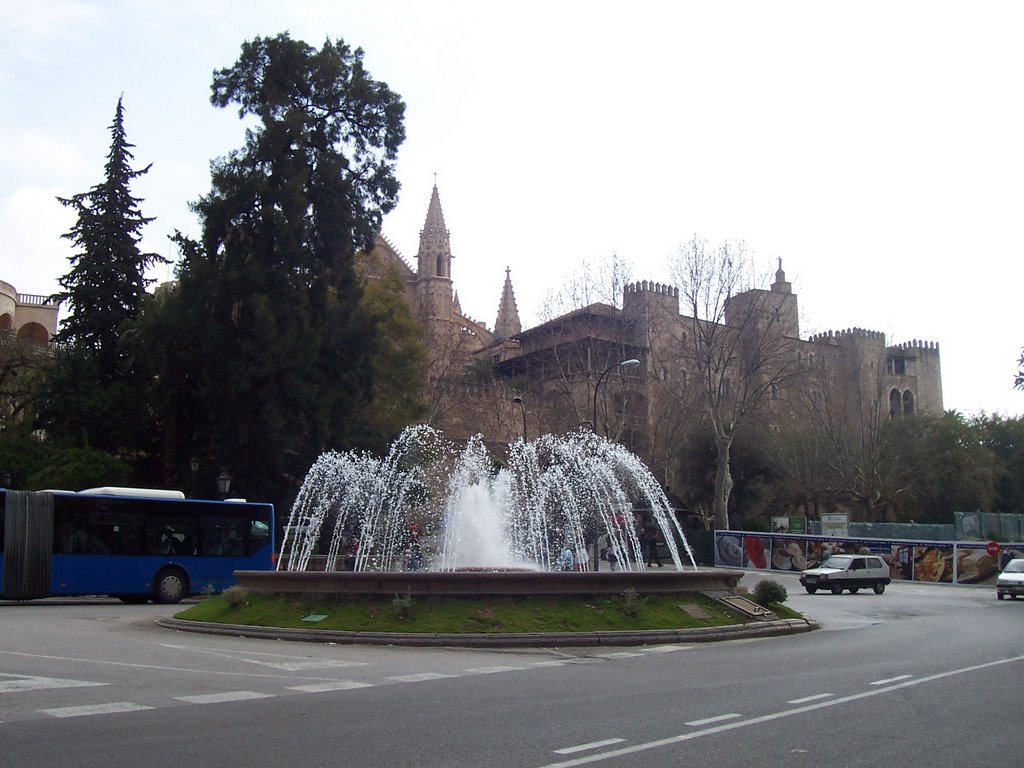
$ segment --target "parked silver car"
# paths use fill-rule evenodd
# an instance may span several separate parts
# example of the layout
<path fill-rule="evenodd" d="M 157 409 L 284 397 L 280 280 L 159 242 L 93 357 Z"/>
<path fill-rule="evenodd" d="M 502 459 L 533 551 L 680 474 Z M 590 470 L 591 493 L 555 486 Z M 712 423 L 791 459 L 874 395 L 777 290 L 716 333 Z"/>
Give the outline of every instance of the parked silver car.
<path fill-rule="evenodd" d="M 996 587 L 997 599 L 1002 600 L 1005 595 L 1009 595 L 1013 600 L 1019 595 L 1024 595 L 1024 558 L 1017 558 L 1009 561 L 1001 573 L 997 576 Z"/>

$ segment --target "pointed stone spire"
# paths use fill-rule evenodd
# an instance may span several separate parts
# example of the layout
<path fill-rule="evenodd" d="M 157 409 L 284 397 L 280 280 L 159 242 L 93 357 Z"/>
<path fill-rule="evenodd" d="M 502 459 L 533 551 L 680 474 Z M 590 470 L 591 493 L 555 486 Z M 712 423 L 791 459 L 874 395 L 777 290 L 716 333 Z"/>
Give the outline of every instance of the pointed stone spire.
<path fill-rule="evenodd" d="M 508 338 L 518 335 L 522 330 L 510 276 L 510 268 L 506 267 L 506 276 L 495 325 L 495 335 L 501 338 Z"/>
<path fill-rule="evenodd" d="M 461 306 L 459 300 L 457 290 L 454 295 L 453 304 L 453 309 L 457 314 L 462 314 Z"/>
<path fill-rule="evenodd" d="M 775 275 L 775 281 L 771 286 L 771 291 L 779 293 L 792 293 L 792 287 L 791 283 L 787 282 L 785 274 L 782 268 L 782 260 L 780 256 L 778 259 L 778 269 Z"/>
<path fill-rule="evenodd" d="M 432 192 L 425 223 L 420 235 L 418 258 L 419 278 L 434 277 L 451 278 L 451 261 L 452 257 L 449 238 L 449 232 L 446 226 L 439 198 L 438 189 L 435 182 Z"/>

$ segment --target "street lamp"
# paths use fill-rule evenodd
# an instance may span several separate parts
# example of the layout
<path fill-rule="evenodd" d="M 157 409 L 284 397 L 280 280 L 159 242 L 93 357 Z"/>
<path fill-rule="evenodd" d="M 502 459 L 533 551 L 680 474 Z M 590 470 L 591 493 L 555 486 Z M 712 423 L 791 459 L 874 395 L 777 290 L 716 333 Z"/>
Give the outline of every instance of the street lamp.
<path fill-rule="evenodd" d="M 636 366 L 640 364 L 639 359 L 631 358 L 612 365 L 605 369 L 598 378 L 594 388 L 592 410 L 592 427 L 594 432 L 597 433 L 597 407 L 599 390 L 607 375 L 612 371 L 621 368 Z"/>
<path fill-rule="evenodd" d="M 196 494 L 196 477 L 199 469 L 200 463 L 198 458 L 193 457 L 189 460 L 190 478 L 190 497 L 194 498 Z"/>
<path fill-rule="evenodd" d="M 232 483 L 232 478 L 223 467 L 216 480 L 218 491 L 222 499 L 227 497 Z"/>
<path fill-rule="evenodd" d="M 513 402 L 519 405 L 522 411 L 523 427 L 523 438 L 524 444 L 527 440 L 527 425 L 524 402 L 521 393 L 516 392 L 513 398 Z"/>

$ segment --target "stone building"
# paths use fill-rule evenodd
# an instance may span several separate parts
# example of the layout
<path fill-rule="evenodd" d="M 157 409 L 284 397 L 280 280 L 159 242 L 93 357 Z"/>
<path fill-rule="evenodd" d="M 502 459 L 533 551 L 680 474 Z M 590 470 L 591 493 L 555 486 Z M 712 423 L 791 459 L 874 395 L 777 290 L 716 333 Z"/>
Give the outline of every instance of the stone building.
<path fill-rule="evenodd" d="M 58 303 L 45 296 L 18 293 L 13 285 L 0 280 L 0 331 L 13 331 L 19 339 L 30 341 L 39 346 L 47 346 L 56 332 L 58 307 Z"/>
<path fill-rule="evenodd" d="M 822 417 L 846 424 L 915 414 L 943 412 L 939 344 L 917 340 L 890 346 L 883 333 L 854 328 L 801 338 L 797 297 L 780 264 L 771 287 L 732 295 L 718 324 L 681 314 L 679 291 L 673 286 L 643 281 L 625 287 L 621 308 L 599 303 L 583 307 L 532 328 L 522 329 L 508 267 L 493 329 L 462 314 L 453 280 L 450 240 L 435 185 L 422 232 L 414 271 L 388 241 L 378 238 L 376 253 L 405 277 L 409 299 L 426 330 L 431 357 L 430 378 L 431 421 L 457 440 L 479 432 L 495 447 L 525 434 L 531 439 L 543 433 L 590 427 L 625 444 L 641 456 L 667 485 L 671 483 L 672 457 L 685 434 L 704 420 L 705 365 L 696 336 L 719 335 L 739 359 L 770 348 L 773 362 L 758 374 L 741 373 L 734 361 L 722 368 L 718 395 L 725 401 L 740 399 L 739 388 L 764 387 L 757 401 L 757 424 L 776 429 Z"/>

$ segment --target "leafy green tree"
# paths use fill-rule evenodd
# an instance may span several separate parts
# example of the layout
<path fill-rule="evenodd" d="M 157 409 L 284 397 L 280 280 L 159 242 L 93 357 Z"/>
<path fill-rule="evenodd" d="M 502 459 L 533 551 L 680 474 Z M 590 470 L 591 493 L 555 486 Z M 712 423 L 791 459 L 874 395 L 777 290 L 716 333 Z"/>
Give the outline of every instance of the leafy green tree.
<path fill-rule="evenodd" d="M 1008 418 L 997 415 L 988 416 L 982 415 L 974 419 L 973 423 L 979 431 L 982 444 L 994 455 L 997 461 L 995 484 L 995 496 L 992 503 L 992 511 L 1016 513 L 1024 513 L 1024 417 Z"/>
<path fill-rule="evenodd" d="M 140 200 L 130 193 L 131 183 L 150 168 L 132 169 L 133 154 L 125 133 L 123 102 L 119 98 L 111 130 L 111 143 L 102 181 L 87 191 L 58 201 L 77 212 L 76 224 L 63 236 L 74 244 L 77 250 L 70 258 L 71 270 L 59 280 L 63 290 L 54 296 L 71 309 L 55 338 L 55 357 L 39 401 L 40 419 L 51 439 L 113 452 L 131 450 L 138 435 L 144 431 L 145 403 L 139 392 L 139 382 L 124 353 L 121 340 L 127 324 L 137 317 L 150 282 L 145 275 L 148 267 L 166 260 L 155 254 L 140 251 L 141 229 L 153 219 L 142 216 L 139 209 Z"/>
<path fill-rule="evenodd" d="M 202 221 L 201 243 L 178 237 L 182 250 L 178 287 L 165 301 L 163 322 L 169 334 L 156 358 L 173 369 L 158 399 L 164 409 L 161 419 L 175 437 L 167 463 L 179 465 L 187 453 L 228 469 L 240 494 L 287 504 L 312 461 L 322 450 L 354 448 L 368 437 L 367 415 L 374 396 L 374 355 L 381 350 L 380 317 L 367 310 L 355 264 L 356 252 L 369 249 L 384 215 L 394 207 L 399 186 L 393 170 L 398 147 L 404 139 L 404 104 L 384 83 L 373 80 L 363 66 L 363 51 L 329 39 L 317 50 L 284 34 L 246 42 L 235 65 L 214 73 L 211 102 L 219 108 L 237 104 L 240 116 L 257 122 L 247 130 L 245 146 L 212 163 L 212 190 L 193 205 Z"/>

